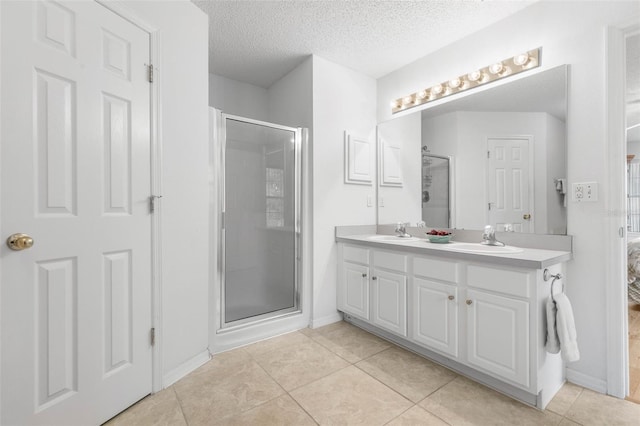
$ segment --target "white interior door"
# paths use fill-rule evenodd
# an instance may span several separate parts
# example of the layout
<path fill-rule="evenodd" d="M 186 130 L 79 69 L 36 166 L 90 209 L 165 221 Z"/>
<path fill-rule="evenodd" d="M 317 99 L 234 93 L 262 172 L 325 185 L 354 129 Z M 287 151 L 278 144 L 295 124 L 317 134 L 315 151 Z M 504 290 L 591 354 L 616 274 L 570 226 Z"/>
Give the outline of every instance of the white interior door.
<path fill-rule="evenodd" d="M 494 226 L 497 231 L 505 231 L 505 224 L 511 224 L 515 232 L 533 232 L 533 220 L 530 185 L 529 138 L 488 138 L 488 145 L 488 215 L 488 223 Z"/>
<path fill-rule="evenodd" d="M 34 239 L 33 248 L 13 252 L 4 243 L 0 252 L 2 263 L 0 290 L 1 324 L 1 425 L 47 424 L 99 424 L 151 392 L 151 226 L 148 198 L 150 194 L 150 91 L 145 64 L 149 62 L 149 34 L 93 1 L 65 2 L 1 2 L 1 88 L 1 227 L 3 239 L 14 233 L 26 233 Z"/>

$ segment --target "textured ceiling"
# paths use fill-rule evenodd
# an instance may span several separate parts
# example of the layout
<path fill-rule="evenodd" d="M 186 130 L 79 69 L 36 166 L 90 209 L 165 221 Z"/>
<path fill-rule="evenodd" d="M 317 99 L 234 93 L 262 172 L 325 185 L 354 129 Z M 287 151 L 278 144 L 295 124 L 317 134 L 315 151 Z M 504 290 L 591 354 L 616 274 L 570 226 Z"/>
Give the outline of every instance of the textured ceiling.
<path fill-rule="evenodd" d="M 352 1 L 332 0 L 246 1 L 194 0 L 192 2 L 210 16 L 209 65 L 210 72 L 240 81 L 267 88 L 312 54 L 361 72 L 376 79 L 454 41 L 490 25 L 532 4 L 534 0 L 519 1 L 509 0 L 446 0 L 400 1 L 356 0 Z"/>

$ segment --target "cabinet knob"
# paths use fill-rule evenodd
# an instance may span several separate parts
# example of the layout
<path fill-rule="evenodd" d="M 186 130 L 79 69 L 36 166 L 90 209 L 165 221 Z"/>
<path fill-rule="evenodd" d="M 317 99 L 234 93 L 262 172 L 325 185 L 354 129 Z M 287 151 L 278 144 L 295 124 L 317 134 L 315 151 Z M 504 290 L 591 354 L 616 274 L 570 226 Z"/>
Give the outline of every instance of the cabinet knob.
<path fill-rule="evenodd" d="M 363 273 L 362 276 L 364 278 L 368 277 L 367 276 L 367 273 Z"/>
<path fill-rule="evenodd" d="M 372 280 L 377 280 L 377 278 L 378 277 L 374 276 L 373 275 Z"/>
<path fill-rule="evenodd" d="M 452 295 L 449 295 L 448 298 L 449 300 L 453 300 L 456 298 Z"/>
<path fill-rule="evenodd" d="M 471 305 L 473 303 L 472 300 L 468 299 L 467 298 L 466 303 L 467 305 Z"/>

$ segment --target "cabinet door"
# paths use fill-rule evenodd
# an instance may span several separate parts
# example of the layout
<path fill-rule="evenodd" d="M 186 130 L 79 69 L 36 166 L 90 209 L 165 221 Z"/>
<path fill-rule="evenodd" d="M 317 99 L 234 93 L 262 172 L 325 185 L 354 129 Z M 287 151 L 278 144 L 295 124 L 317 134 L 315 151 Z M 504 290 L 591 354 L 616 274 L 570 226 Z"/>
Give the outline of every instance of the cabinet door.
<path fill-rule="evenodd" d="M 467 309 L 467 327 L 468 363 L 481 368 L 495 375 L 529 388 L 529 306 L 528 302 L 477 291 L 469 290 L 465 301 Z"/>
<path fill-rule="evenodd" d="M 373 323 L 392 332 L 405 336 L 407 335 L 406 324 L 406 283 L 407 279 L 405 275 L 374 269 L 372 280 L 373 301 L 372 318 Z"/>
<path fill-rule="evenodd" d="M 420 344 L 428 348 L 437 350 L 453 357 L 458 357 L 458 312 L 457 287 L 419 278 L 413 278 L 413 339 Z"/>
<path fill-rule="evenodd" d="M 344 312 L 352 314 L 367 320 L 369 319 L 369 268 L 366 266 L 343 261 L 342 267 L 341 288 L 341 296 L 339 309 Z"/>

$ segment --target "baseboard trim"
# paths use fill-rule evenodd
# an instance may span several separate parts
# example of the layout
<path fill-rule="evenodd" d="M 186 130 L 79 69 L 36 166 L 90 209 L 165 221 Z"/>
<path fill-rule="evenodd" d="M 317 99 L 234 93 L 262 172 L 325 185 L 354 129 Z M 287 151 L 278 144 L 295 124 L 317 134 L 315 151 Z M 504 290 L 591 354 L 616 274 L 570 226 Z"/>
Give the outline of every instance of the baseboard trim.
<path fill-rule="evenodd" d="M 310 328 L 314 329 L 317 328 L 334 323 L 341 321 L 342 321 L 342 315 L 338 312 L 335 314 L 316 319 L 312 319 L 310 323 Z"/>
<path fill-rule="evenodd" d="M 205 350 L 167 373 L 163 377 L 163 389 L 168 387 L 187 375 L 210 360 L 211 356 L 208 350 Z"/>
<path fill-rule="evenodd" d="M 603 394 L 607 394 L 607 381 L 593 377 L 578 371 L 567 368 L 566 371 L 566 379 L 570 382 L 583 387 Z"/>

